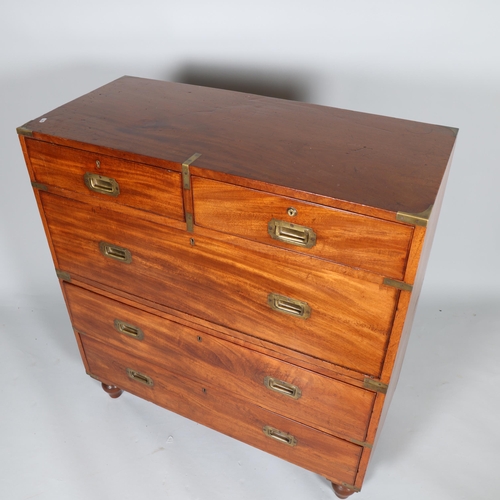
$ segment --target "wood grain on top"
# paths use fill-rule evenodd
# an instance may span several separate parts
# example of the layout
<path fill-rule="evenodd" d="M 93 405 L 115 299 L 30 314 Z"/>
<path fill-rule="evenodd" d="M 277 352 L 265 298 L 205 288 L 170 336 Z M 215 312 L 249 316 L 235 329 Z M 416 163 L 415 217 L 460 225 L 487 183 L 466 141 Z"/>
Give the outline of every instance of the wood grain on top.
<path fill-rule="evenodd" d="M 457 134 L 457 129 L 230 91 L 130 77 L 123 77 L 27 123 L 25 127 L 37 133 L 181 163 L 197 151 L 203 155 L 194 163 L 198 167 L 394 212 L 403 211 L 414 213 L 423 211 L 433 204 Z"/>

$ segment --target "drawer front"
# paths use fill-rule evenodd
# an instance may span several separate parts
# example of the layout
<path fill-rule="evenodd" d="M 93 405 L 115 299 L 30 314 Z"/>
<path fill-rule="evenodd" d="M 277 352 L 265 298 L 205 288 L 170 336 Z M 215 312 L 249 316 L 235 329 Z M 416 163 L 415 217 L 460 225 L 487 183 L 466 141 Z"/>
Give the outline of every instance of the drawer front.
<path fill-rule="evenodd" d="M 375 397 L 374 393 L 343 383 L 220 339 L 69 284 L 64 284 L 74 328 L 83 334 L 105 341 L 108 345 L 127 351 L 189 378 L 206 382 L 230 394 L 235 394 L 256 404 L 326 432 L 343 435 L 360 441 L 364 440 Z"/>
<path fill-rule="evenodd" d="M 353 267 L 372 271 L 388 277 L 403 279 L 412 231 L 409 226 L 373 218 L 241 187 L 221 182 L 194 177 L 193 183 L 195 224 L 250 239 L 327 259 Z"/>
<path fill-rule="evenodd" d="M 113 202 L 166 216 L 178 220 L 184 220 L 181 178 L 180 173 L 102 155 L 37 141 L 27 140 L 28 150 L 37 182 L 90 196 L 88 201 L 92 203 L 94 198 Z"/>
<path fill-rule="evenodd" d="M 288 419 L 236 397 L 229 397 L 208 385 L 204 385 L 159 367 L 139 357 L 126 354 L 87 336 L 82 336 L 82 342 L 91 373 L 103 382 L 114 385 L 165 408 L 218 431 L 331 479 L 352 484 L 354 483 L 362 449 L 361 447 Z M 272 436 L 263 433 L 264 427 Z"/>
<path fill-rule="evenodd" d="M 315 357 L 371 375 L 378 376 L 385 353 L 388 335 L 392 324 L 398 290 L 318 268 L 305 268 L 283 254 L 283 262 L 277 262 L 263 253 L 199 236 L 191 243 L 191 234 L 149 222 L 135 219 L 126 220 L 119 214 L 47 193 L 40 194 L 60 269 L 210 321 Z M 276 293 L 273 303 L 287 310 L 287 297 L 306 303 L 310 309 L 308 318 L 273 309 L 269 303 L 270 293 Z"/>

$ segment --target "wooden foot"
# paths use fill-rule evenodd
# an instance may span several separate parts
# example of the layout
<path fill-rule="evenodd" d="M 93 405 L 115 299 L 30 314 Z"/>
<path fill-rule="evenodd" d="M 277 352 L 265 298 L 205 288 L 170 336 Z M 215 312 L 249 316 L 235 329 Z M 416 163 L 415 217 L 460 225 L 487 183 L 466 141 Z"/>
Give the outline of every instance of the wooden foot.
<path fill-rule="evenodd" d="M 345 499 L 349 497 L 351 495 L 357 491 L 348 488 L 342 485 L 340 485 L 332 483 L 332 486 L 335 493 L 338 498 Z"/>
<path fill-rule="evenodd" d="M 113 385 L 109 385 L 102 383 L 102 387 L 105 392 L 108 393 L 111 398 L 118 398 L 123 392 L 121 389 Z"/>

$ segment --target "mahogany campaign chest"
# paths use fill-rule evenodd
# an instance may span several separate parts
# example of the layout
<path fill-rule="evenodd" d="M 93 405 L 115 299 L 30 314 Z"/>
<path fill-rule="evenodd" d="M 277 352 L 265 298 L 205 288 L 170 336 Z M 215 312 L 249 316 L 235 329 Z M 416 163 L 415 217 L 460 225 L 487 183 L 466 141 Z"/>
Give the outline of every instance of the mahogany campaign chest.
<path fill-rule="evenodd" d="M 129 77 L 123 77 L 40 117 L 17 129 L 52 255 L 86 371 L 114 398 L 126 391 L 328 478 L 338 496 L 345 498 L 361 488 L 372 449 L 398 377 L 437 220 L 457 129 L 235 92 Z"/>

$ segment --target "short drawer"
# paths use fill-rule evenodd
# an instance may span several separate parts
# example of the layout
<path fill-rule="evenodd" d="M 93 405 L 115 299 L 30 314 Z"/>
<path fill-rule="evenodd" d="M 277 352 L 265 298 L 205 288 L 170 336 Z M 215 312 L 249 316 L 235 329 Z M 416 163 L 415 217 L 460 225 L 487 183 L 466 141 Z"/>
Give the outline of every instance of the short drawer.
<path fill-rule="evenodd" d="M 226 392 L 247 399 L 255 404 L 326 432 L 364 441 L 375 397 L 373 393 L 315 373 L 187 327 L 91 292 L 65 282 L 64 288 L 74 327 L 79 332 L 106 342 L 110 346 L 130 352 L 192 379 L 205 382 Z"/>
<path fill-rule="evenodd" d="M 327 259 L 353 267 L 364 269 L 397 279 L 403 278 L 413 228 L 404 225 L 271 194 L 204 178 L 193 177 L 194 212 L 195 224 L 250 239 Z"/>
<path fill-rule="evenodd" d="M 93 153 L 38 141 L 28 140 L 27 145 L 36 181 L 39 183 L 67 190 L 70 197 L 72 192 L 88 195 L 90 203 L 94 199 L 100 199 L 136 208 L 179 220 L 184 220 L 181 174 L 156 167 L 115 158 L 97 153 Z"/>
<path fill-rule="evenodd" d="M 143 358 L 121 352 L 104 343 L 86 336 L 82 336 L 82 342 L 91 374 L 105 383 L 115 385 L 129 392 L 197 422 L 319 474 L 338 482 L 354 483 L 361 454 L 362 447 L 348 442 L 281 416 L 234 396 L 228 397 L 225 393 L 213 387 L 172 372 L 166 367 L 160 367 Z"/>
<path fill-rule="evenodd" d="M 125 220 L 121 214 L 102 209 L 97 215 L 92 206 L 44 192 L 40 194 L 59 268 L 68 272 L 209 321 L 305 354 L 378 377 L 382 364 L 399 294 L 395 288 L 325 269 L 323 261 L 272 249 L 276 255 L 267 255 L 268 247 L 262 245 L 262 252 L 199 236 L 192 238 L 192 234 L 136 218 Z"/>

